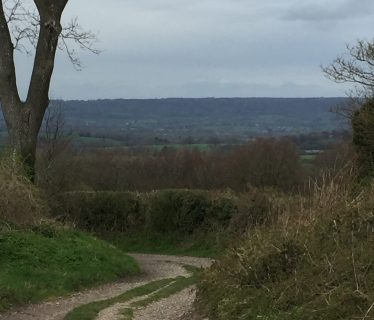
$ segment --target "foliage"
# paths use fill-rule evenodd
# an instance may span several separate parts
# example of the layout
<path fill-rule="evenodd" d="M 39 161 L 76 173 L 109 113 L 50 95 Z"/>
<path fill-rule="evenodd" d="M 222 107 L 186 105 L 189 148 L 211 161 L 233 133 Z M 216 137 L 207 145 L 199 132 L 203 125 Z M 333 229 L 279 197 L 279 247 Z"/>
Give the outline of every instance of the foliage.
<path fill-rule="evenodd" d="M 59 227 L 48 225 L 41 225 L 31 229 L 7 231 L 0 233 L 0 311 L 21 304 L 38 302 L 43 299 L 65 295 L 74 291 L 78 291 L 91 286 L 112 281 L 124 276 L 135 275 L 139 270 L 134 260 L 113 246 L 105 242 L 79 232 Z"/>
<path fill-rule="evenodd" d="M 185 148 L 175 149 L 167 147 L 160 149 L 114 149 L 110 148 L 95 150 L 74 154 L 71 150 L 64 155 L 60 154 L 49 174 L 50 180 L 46 181 L 45 175 L 39 174 L 39 182 L 50 194 L 52 190 L 62 192 L 76 190 L 84 190 L 149 192 L 162 189 L 184 189 L 223 190 L 230 189 L 240 192 L 248 191 L 251 187 L 260 188 L 272 187 L 284 192 L 291 192 L 296 190 L 300 187 L 305 176 L 305 171 L 299 156 L 299 151 L 293 142 L 288 139 L 258 139 L 238 145 L 217 147 L 207 151 Z"/>
<path fill-rule="evenodd" d="M 205 230 L 195 230 L 194 234 L 181 235 L 174 232 L 163 234 L 157 233 L 150 231 L 132 231 L 124 233 L 108 233 L 100 234 L 100 237 L 113 244 L 120 249 L 126 252 L 133 252 L 153 254 L 162 254 L 188 256 L 205 257 L 215 257 L 219 256 L 230 241 L 232 235 L 224 229 L 215 228 L 217 229 Z"/>
<path fill-rule="evenodd" d="M 131 242 L 130 234 L 134 235 L 134 239 L 147 235 L 143 240 L 153 242 L 153 235 L 160 240 L 162 245 L 163 239 L 170 241 L 170 237 L 160 236 L 166 235 L 183 240 L 184 236 L 194 234 L 198 238 L 200 233 L 219 232 L 219 230 L 228 229 L 233 232 L 242 231 L 268 222 L 276 213 L 280 204 L 277 198 L 277 193 L 271 190 L 265 191 L 254 189 L 244 194 L 236 195 L 231 192 L 211 192 L 198 190 L 170 189 L 156 191 L 148 193 L 100 192 L 71 192 L 63 194 L 55 207 L 54 212 L 61 220 L 72 224 L 84 230 L 95 232 L 109 238 L 113 235 L 125 234 L 123 239 Z"/>
<path fill-rule="evenodd" d="M 266 191 L 260 191 L 256 189 L 252 189 L 251 191 L 241 195 L 236 199 L 237 211 L 231 216 L 230 223 L 230 230 L 239 233 L 243 233 L 257 226 L 266 224 L 276 217 L 277 213 L 277 202 L 275 197 L 277 193 L 270 189 Z"/>
<path fill-rule="evenodd" d="M 289 204 L 271 225 L 261 225 L 247 233 L 241 242 L 231 249 L 208 270 L 203 274 L 199 287 L 199 300 L 201 309 L 212 319 L 296 319 L 325 320 L 367 318 L 372 315 L 371 305 L 374 298 L 374 273 L 372 269 L 374 253 L 373 214 L 373 188 L 369 188 L 359 195 L 350 191 L 348 184 L 326 179 L 325 185 L 316 186 L 313 196 L 297 199 Z"/>
<path fill-rule="evenodd" d="M 62 208 L 59 208 L 70 221 L 79 228 L 89 231 L 103 232 L 104 231 L 112 231 L 123 232 L 136 226 L 143 225 L 143 219 L 141 205 L 137 195 L 132 193 L 100 192 L 71 192 L 62 195 L 59 202 Z"/>
<path fill-rule="evenodd" d="M 169 233 L 174 231 L 178 231 L 182 233 L 191 233 L 200 226 L 201 226 L 205 218 L 207 210 L 210 205 L 209 200 L 205 192 L 190 190 L 161 190 L 150 195 L 149 204 L 147 207 L 147 214 L 146 223 L 149 230 L 162 233 Z"/>
<path fill-rule="evenodd" d="M 250 187 L 272 187 L 284 191 L 289 191 L 295 189 L 301 184 L 302 172 L 299 156 L 299 152 L 295 146 L 291 141 L 284 139 L 258 139 L 253 142 L 236 148 L 229 157 L 227 168 L 230 173 L 230 185 L 233 189 L 241 191 L 246 190 Z"/>
<path fill-rule="evenodd" d="M 366 101 L 353 115 L 352 117 L 353 139 L 353 143 L 358 155 L 358 163 L 360 167 L 361 175 L 362 177 L 369 176 L 373 176 L 374 172 L 374 97 Z"/>

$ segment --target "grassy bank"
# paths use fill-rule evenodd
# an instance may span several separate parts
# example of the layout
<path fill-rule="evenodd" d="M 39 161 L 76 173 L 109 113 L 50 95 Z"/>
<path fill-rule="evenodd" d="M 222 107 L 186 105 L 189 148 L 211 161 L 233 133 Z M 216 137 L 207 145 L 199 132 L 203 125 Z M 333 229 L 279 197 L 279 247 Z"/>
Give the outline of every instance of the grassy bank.
<path fill-rule="evenodd" d="M 371 319 L 374 315 L 374 230 L 373 201 L 374 187 L 369 187 L 358 194 L 346 181 L 327 181 L 324 185 L 318 186 L 310 197 L 288 201 L 288 205 L 271 224 L 260 225 L 250 229 L 244 237 L 208 270 L 203 273 L 199 286 L 200 309 L 212 319 L 221 320 L 253 319 L 284 320 L 294 319 L 323 320 L 352 319 Z"/>
<path fill-rule="evenodd" d="M 83 233 L 59 228 L 46 226 L 35 228 L 31 230 L 14 230 L 0 233 L 0 311 L 22 304 L 33 303 L 49 298 L 60 296 L 95 285 L 113 281 L 119 278 L 136 274 L 139 270 L 135 261 L 114 246 Z"/>

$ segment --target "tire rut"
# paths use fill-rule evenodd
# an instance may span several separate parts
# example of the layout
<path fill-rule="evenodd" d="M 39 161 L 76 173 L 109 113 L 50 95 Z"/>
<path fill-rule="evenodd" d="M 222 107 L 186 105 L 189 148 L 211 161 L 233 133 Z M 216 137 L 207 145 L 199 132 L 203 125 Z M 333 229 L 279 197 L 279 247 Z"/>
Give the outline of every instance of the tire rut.
<path fill-rule="evenodd" d="M 131 254 L 139 264 L 142 271 L 141 275 L 106 285 L 93 289 L 77 293 L 65 298 L 61 298 L 49 301 L 23 307 L 0 315 L 0 320 L 63 320 L 65 315 L 72 310 L 81 305 L 96 301 L 108 299 L 119 295 L 131 289 L 148 283 L 152 281 L 168 278 L 174 278 L 180 276 L 188 276 L 189 274 L 183 267 L 183 265 L 191 265 L 197 267 L 208 267 L 211 263 L 210 259 L 201 258 L 142 254 Z M 161 317 L 162 318 L 151 318 L 157 320 L 173 319 Z M 142 320 L 135 314 L 135 320 Z"/>

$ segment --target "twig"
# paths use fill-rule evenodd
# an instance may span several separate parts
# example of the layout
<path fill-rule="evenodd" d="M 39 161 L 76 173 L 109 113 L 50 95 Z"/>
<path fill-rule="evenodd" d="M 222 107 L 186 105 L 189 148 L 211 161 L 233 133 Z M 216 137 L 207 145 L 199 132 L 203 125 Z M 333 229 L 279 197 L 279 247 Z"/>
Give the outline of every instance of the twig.
<path fill-rule="evenodd" d="M 374 306 L 374 301 L 372 305 L 371 305 L 362 319 L 363 320 L 365 320 L 368 316 Z"/>

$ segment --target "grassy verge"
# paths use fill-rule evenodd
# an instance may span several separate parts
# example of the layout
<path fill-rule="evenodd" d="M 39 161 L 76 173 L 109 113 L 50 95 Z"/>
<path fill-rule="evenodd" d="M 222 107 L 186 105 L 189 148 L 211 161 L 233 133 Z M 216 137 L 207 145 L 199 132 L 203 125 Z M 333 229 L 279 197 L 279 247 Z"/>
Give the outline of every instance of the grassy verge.
<path fill-rule="evenodd" d="M 342 184 L 339 180 L 323 184 L 316 189 L 309 199 L 300 199 L 300 202 L 290 203 L 273 223 L 258 226 L 249 231 L 236 246 L 227 251 L 211 268 L 204 271 L 198 285 L 198 299 L 201 310 L 211 319 L 220 320 L 255 319 L 282 320 L 304 319 L 311 320 L 323 320 L 374 319 L 374 213 L 374 185 L 362 190 L 359 194 L 350 188 L 345 179 Z"/>
<path fill-rule="evenodd" d="M 39 302 L 44 299 L 60 296 L 95 285 L 116 280 L 121 277 L 137 274 L 139 270 L 135 261 L 118 249 L 111 245 L 86 234 L 70 230 L 58 229 L 54 227 L 41 227 L 33 230 L 16 230 L 0 233 L 0 311 L 22 304 Z"/>
<path fill-rule="evenodd" d="M 197 268 L 186 266 L 187 269 L 193 273 L 190 277 L 180 277 L 153 281 L 147 284 L 130 290 L 119 296 L 109 299 L 90 303 L 79 307 L 70 312 L 63 320 L 94 320 L 101 311 L 117 303 L 124 303 L 138 297 L 146 296 L 146 297 L 133 303 L 129 306 L 119 311 L 125 320 L 129 320 L 133 319 L 134 309 L 147 306 L 149 304 L 172 295 L 196 283 L 196 276 Z"/>

